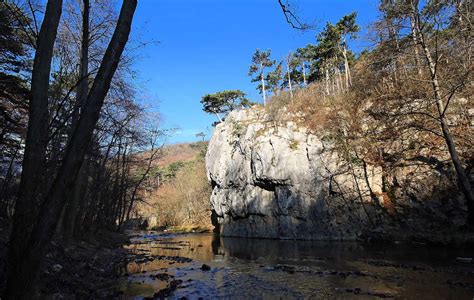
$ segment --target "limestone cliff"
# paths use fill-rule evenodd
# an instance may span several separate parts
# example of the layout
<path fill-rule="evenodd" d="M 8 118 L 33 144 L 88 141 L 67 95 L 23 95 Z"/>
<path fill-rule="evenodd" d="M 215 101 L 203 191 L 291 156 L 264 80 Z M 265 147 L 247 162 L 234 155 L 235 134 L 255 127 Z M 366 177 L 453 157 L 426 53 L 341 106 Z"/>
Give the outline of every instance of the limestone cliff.
<path fill-rule="evenodd" d="M 269 120 L 266 112 L 260 108 L 232 111 L 223 123 L 217 125 L 209 145 L 206 160 L 208 178 L 212 186 L 211 206 L 221 234 L 231 236 L 295 239 L 356 239 L 368 232 L 384 231 L 402 226 L 393 215 L 402 214 L 405 219 L 404 224 L 413 228 L 426 225 L 413 216 L 413 212 L 422 210 L 429 214 L 440 214 L 439 206 L 460 200 L 455 197 L 443 204 L 439 201 L 423 202 L 421 210 L 419 200 L 420 192 L 408 183 L 400 190 L 396 175 L 387 177 L 381 168 L 369 166 L 360 167 L 343 163 L 337 152 L 332 150 L 320 135 L 312 133 L 290 121 L 278 124 Z M 450 215 L 442 214 L 442 220 L 449 219 L 452 223 L 462 219 L 463 211 L 456 211 Z M 433 183 L 431 173 L 425 171 L 425 176 Z M 409 171 L 404 170 L 404 175 L 397 175 L 407 179 Z M 422 194 L 427 194 L 431 187 L 426 187 Z M 418 178 L 417 188 L 424 179 Z M 393 199 L 398 198 L 396 208 Z M 443 182 L 434 182 L 441 186 Z"/>

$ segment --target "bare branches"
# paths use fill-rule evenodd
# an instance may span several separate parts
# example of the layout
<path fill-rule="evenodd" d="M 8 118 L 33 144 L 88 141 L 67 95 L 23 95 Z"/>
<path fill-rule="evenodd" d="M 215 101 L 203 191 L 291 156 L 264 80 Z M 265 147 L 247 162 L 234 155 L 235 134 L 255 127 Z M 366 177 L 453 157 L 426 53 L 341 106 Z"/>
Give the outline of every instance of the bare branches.
<path fill-rule="evenodd" d="M 32 15 L 34 27 L 36 29 L 34 30 L 35 36 L 38 36 L 39 30 L 38 24 L 36 16 L 36 12 L 39 10 L 35 8 L 31 0 L 28 0 L 28 5 L 30 9 Z"/>
<path fill-rule="evenodd" d="M 290 8 L 290 5 L 287 0 L 285 5 L 282 1 L 283 0 L 278 0 L 281 9 L 285 17 L 286 21 L 292 28 L 300 30 L 306 30 L 310 29 L 311 26 L 301 21 Z"/>

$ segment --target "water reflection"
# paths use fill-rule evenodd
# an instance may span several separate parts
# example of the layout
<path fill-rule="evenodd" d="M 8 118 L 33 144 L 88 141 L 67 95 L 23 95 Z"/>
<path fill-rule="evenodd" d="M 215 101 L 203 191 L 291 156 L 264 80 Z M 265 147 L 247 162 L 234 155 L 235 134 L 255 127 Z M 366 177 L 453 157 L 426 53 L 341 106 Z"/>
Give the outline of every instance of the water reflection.
<path fill-rule="evenodd" d="M 139 232 L 133 239 L 133 244 L 127 247 L 133 254 L 126 270 L 128 275 L 120 288 L 128 298 L 151 296 L 159 290 L 170 286 L 171 282 L 178 279 L 182 281 L 173 293 L 171 298 L 250 298 L 268 299 L 283 298 L 350 298 L 356 296 L 364 298 L 382 297 L 447 299 L 471 299 L 474 295 L 474 269 L 472 265 L 463 265 L 452 263 L 455 257 L 472 255 L 471 249 L 443 249 L 386 245 L 370 246 L 354 243 L 334 243 L 302 241 L 285 241 L 219 237 L 214 235 L 197 234 L 181 235 L 165 235 L 147 232 Z M 200 270 L 204 263 L 211 267 L 210 271 Z"/>

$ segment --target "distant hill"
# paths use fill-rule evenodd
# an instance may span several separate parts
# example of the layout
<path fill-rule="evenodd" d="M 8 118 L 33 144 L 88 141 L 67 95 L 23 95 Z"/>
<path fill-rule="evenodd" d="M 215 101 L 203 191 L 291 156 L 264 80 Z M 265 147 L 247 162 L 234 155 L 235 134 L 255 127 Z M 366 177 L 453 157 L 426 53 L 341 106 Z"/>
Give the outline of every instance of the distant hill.
<path fill-rule="evenodd" d="M 163 146 L 155 156 L 155 158 L 152 164 L 153 169 L 161 168 L 165 168 L 173 163 L 180 162 L 186 162 L 194 160 L 205 148 L 208 142 L 195 142 L 193 143 L 186 143 L 172 144 Z M 144 168 L 148 161 L 149 156 L 151 155 L 151 151 L 146 151 L 144 152 L 137 153 L 133 155 L 133 156 L 137 163 L 135 167 Z"/>
<path fill-rule="evenodd" d="M 164 167 L 174 162 L 181 161 L 190 161 L 196 158 L 196 157 L 200 152 L 202 146 L 202 142 L 197 142 L 195 143 L 184 143 L 168 145 L 164 146 L 161 153 L 160 158 L 156 160 L 155 164 Z"/>
<path fill-rule="evenodd" d="M 197 228 L 209 230 L 213 227 L 210 223 L 210 187 L 207 181 L 204 163 L 204 157 L 208 142 L 196 142 L 194 143 L 183 143 L 164 146 L 157 155 L 152 165 L 148 179 L 139 193 L 141 201 L 135 205 L 134 212 L 135 217 L 146 219 L 149 228 L 168 227 L 193 229 Z M 139 161 L 147 161 L 151 151 L 135 154 Z M 141 170 L 144 166 L 142 162 L 139 166 Z"/>

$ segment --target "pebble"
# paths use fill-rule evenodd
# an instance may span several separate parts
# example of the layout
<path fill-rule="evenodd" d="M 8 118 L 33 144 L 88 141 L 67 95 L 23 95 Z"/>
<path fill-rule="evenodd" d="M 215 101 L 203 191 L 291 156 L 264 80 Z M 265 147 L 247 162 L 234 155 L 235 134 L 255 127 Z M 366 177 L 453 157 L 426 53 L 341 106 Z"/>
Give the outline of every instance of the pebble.
<path fill-rule="evenodd" d="M 460 263 L 464 263 L 469 264 L 474 263 L 474 259 L 470 257 L 458 257 L 454 260 L 456 260 L 456 262 Z"/>
<path fill-rule="evenodd" d="M 54 272 L 58 272 L 62 270 L 63 268 L 63 266 L 59 264 L 56 264 L 52 266 L 52 268 Z"/>

